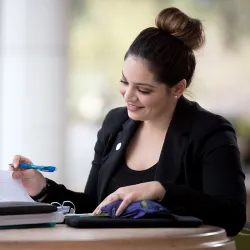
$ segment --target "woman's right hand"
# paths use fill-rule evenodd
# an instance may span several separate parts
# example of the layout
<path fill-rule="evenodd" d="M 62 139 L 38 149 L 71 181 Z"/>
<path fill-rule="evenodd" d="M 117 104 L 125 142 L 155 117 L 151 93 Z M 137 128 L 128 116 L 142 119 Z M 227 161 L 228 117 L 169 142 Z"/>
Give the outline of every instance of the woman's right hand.
<path fill-rule="evenodd" d="M 46 185 L 46 180 L 44 176 L 38 171 L 33 169 L 22 169 L 18 167 L 19 163 L 21 163 L 32 164 L 31 160 L 22 156 L 18 155 L 15 155 L 13 159 L 13 163 L 12 161 L 13 166 L 10 166 L 10 170 L 14 170 L 12 175 L 14 179 L 20 179 L 22 182 L 27 192 L 30 196 L 34 196 L 41 192 L 41 191 Z"/>

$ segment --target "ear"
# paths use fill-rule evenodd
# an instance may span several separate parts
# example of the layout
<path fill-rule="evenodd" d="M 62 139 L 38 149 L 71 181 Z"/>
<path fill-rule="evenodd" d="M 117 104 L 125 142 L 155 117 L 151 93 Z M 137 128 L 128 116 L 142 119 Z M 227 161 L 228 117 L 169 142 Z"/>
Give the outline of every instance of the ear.
<path fill-rule="evenodd" d="M 177 83 L 173 88 L 172 86 L 172 91 L 171 91 L 173 96 L 177 99 L 181 96 L 186 88 L 186 86 L 187 84 L 185 79 L 182 79 L 181 81 Z"/>

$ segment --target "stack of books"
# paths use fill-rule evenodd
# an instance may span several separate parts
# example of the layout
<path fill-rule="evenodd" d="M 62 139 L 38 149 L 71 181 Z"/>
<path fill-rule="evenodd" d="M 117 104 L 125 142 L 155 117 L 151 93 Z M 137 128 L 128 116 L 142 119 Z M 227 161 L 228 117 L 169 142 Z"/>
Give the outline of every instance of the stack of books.
<path fill-rule="evenodd" d="M 64 215 L 62 211 L 58 211 L 57 207 L 53 205 L 49 204 L 34 202 L 0 202 L 0 229 L 11 228 L 34 227 L 51 227 L 56 225 L 56 223 L 62 223 L 64 220 Z"/>
<path fill-rule="evenodd" d="M 57 223 L 60 223 L 64 221 L 64 216 L 63 212 L 59 211 L 58 207 L 54 205 L 36 202 L 29 196 L 22 183 L 21 180 L 13 179 L 12 176 L 12 171 L 4 170 L 0 170 L 0 228 L 26 227 L 30 226 L 34 227 L 41 226 L 53 226 Z"/>

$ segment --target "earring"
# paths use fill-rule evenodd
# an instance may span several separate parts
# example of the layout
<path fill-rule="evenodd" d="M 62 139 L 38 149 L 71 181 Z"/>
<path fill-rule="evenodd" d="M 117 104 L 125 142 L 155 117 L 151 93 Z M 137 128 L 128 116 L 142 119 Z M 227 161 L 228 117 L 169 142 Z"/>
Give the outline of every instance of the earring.
<path fill-rule="evenodd" d="M 176 95 L 173 97 L 176 99 L 179 97 Z"/>

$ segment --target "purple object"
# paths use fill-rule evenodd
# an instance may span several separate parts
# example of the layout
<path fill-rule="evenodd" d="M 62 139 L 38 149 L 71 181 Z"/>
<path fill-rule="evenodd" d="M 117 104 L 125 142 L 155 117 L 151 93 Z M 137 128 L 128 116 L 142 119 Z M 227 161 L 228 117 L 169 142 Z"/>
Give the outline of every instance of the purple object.
<path fill-rule="evenodd" d="M 117 201 L 109 204 L 101 208 L 102 212 L 107 213 L 108 213 L 109 216 L 113 218 L 118 217 L 128 218 L 132 218 L 136 219 L 144 216 L 147 214 L 170 214 L 170 211 L 166 208 L 160 204 L 156 202 L 148 200 L 141 200 L 143 201 L 138 201 L 131 204 L 123 211 L 123 213 L 118 216 L 116 216 L 116 212 L 120 205 L 122 201 Z"/>

